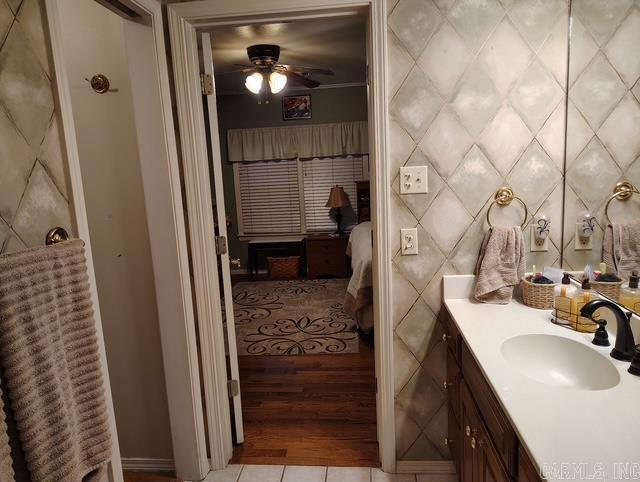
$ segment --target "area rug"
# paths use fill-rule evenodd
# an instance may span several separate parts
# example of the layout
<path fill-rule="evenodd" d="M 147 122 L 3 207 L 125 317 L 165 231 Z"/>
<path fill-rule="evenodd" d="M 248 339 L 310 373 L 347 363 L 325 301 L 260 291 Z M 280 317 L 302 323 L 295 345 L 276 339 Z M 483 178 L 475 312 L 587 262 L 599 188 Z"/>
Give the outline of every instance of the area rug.
<path fill-rule="evenodd" d="M 358 353 L 358 336 L 354 319 L 343 311 L 342 304 L 348 283 L 348 279 L 327 279 L 325 280 L 309 280 L 242 282 L 236 284 L 233 288 L 234 309 L 238 355 L 292 355 Z"/>

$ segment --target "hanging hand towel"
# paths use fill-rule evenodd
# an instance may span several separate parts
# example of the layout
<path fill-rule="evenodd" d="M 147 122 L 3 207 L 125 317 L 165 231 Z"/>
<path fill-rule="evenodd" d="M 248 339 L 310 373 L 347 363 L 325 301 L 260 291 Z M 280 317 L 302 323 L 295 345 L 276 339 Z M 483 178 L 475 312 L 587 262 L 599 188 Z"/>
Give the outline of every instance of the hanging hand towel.
<path fill-rule="evenodd" d="M 640 222 L 636 221 L 628 224 L 620 224 L 616 223 L 608 225 L 604 234 L 602 259 L 607 265 L 608 269 L 613 269 L 620 278 L 629 279 L 630 275 L 633 270 L 640 270 Z"/>
<path fill-rule="evenodd" d="M 10 400 L 31 480 L 47 482 L 77 482 L 94 478 L 104 470 L 111 456 L 111 436 L 101 370 L 101 364 L 83 246 L 81 241 L 73 240 L 46 247 L 41 247 L 7 255 L 0 256 L 0 359 Z"/>
<path fill-rule="evenodd" d="M 508 227 L 494 226 L 485 236 L 481 249 L 475 272 L 476 280 L 474 296 L 476 300 L 486 303 L 506 304 L 511 301 L 514 287 L 518 285 L 524 275 L 525 265 L 525 254 L 524 241 L 520 227 Z"/>

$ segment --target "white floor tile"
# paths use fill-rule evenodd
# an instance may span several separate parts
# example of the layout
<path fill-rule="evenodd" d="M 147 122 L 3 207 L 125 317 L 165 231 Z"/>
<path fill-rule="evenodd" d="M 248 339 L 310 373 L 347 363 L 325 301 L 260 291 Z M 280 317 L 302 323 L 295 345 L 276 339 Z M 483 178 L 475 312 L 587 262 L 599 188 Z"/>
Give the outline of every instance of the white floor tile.
<path fill-rule="evenodd" d="M 371 469 L 367 468 L 336 467 L 335 467 L 328 467 L 326 482 L 371 482 Z"/>
<path fill-rule="evenodd" d="M 381 470 L 375 467 L 372 471 L 372 482 L 416 482 L 416 476 L 413 474 L 394 474 L 386 473 Z"/>
<path fill-rule="evenodd" d="M 239 482 L 281 482 L 284 467 L 283 465 L 244 465 L 240 474 Z"/>
<path fill-rule="evenodd" d="M 453 474 L 444 475 L 440 474 L 416 474 L 417 482 L 457 482 L 458 480 L 457 475 Z"/>
<path fill-rule="evenodd" d="M 326 479 L 327 467 L 305 466 L 285 466 L 284 475 L 281 482 L 325 482 Z"/>
<path fill-rule="evenodd" d="M 240 472 L 242 468 L 242 465 L 231 464 L 224 469 L 210 472 L 204 480 L 203 482 L 237 482 Z"/>

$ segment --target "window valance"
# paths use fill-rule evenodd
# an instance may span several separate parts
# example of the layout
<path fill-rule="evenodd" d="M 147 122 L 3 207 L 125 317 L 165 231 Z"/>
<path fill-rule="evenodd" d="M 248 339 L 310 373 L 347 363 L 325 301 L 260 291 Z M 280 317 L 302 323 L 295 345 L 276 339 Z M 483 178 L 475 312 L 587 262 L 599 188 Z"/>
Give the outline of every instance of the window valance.
<path fill-rule="evenodd" d="M 244 162 L 291 159 L 297 158 L 304 159 L 321 158 L 368 154 L 368 125 L 366 121 L 360 121 L 287 127 L 258 128 L 248 129 L 231 129 L 227 131 L 228 162 Z"/>

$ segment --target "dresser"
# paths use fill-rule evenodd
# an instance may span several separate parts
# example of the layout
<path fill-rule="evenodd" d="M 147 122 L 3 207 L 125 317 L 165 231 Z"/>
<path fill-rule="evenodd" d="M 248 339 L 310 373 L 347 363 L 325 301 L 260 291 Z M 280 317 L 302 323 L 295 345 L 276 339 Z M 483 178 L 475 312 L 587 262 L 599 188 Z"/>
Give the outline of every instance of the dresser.
<path fill-rule="evenodd" d="M 346 255 L 346 251 L 348 242 L 348 236 L 338 236 L 334 237 L 325 235 L 306 236 L 307 272 L 308 278 L 335 277 L 343 278 L 348 277 L 349 273 L 348 259 Z"/>

